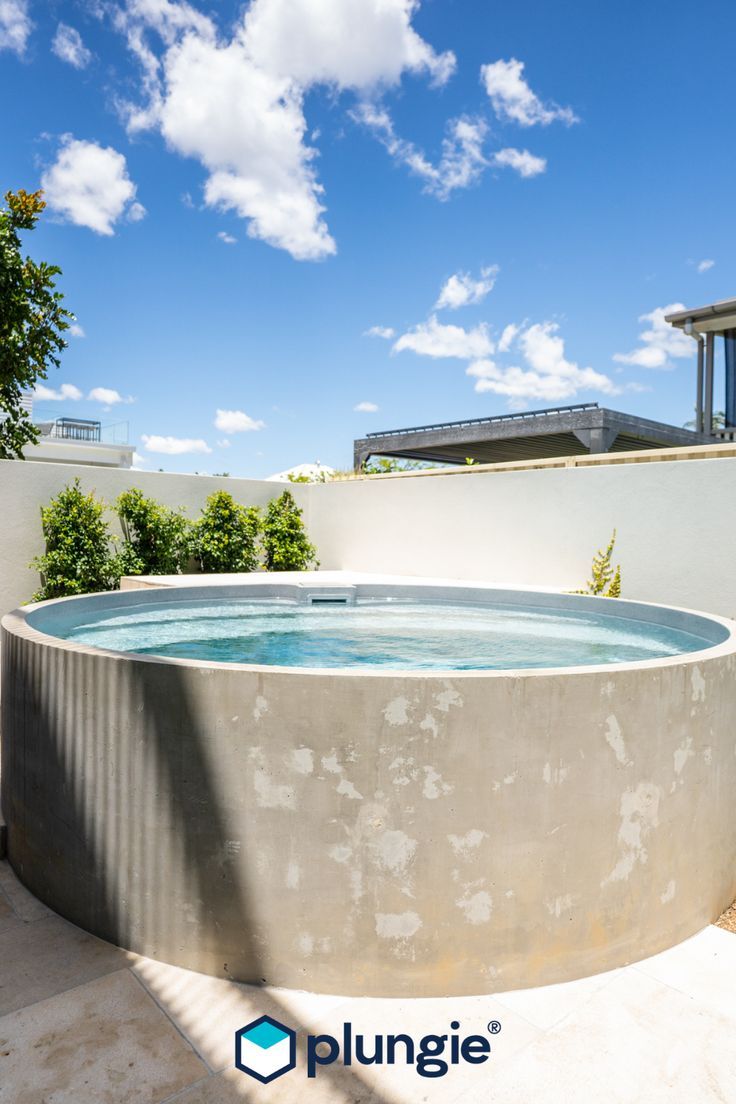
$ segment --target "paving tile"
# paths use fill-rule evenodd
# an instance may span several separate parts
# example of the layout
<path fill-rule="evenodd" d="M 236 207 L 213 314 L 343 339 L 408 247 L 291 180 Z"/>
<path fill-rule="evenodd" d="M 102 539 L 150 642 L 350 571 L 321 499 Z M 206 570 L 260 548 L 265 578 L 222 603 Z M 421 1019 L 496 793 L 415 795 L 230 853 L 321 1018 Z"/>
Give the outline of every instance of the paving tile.
<path fill-rule="evenodd" d="M 614 1104 L 721 1104 L 734 1100 L 736 1080 L 736 1049 L 733 1045 L 733 1021 L 634 969 L 628 968 L 552 1029 L 542 1034 L 513 1061 L 502 1066 L 486 1086 L 462 1097 L 462 1104 L 522 1104 L 539 1101 L 549 1104 L 588 1104 L 598 1101 Z"/>
<path fill-rule="evenodd" d="M 49 918 L 27 923 L 16 920 L 0 931 L 0 1015 L 55 995 L 126 966 L 131 957 L 128 953 L 98 939 L 52 914 Z"/>
<path fill-rule="evenodd" d="M 0 933 L 8 924 L 12 923 L 18 919 L 11 906 L 9 901 L 1 889 L 0 891 Z"/>
<path fill-rule="evenodd" d="M 266 1013 L 297 1028 L 304 1027 L 309 1031 L 328 1010 L 345 1003 L 346 998 L 244 985 L 206 976 L 140 957 L 132 965 L 132 969 L 213 1071 L 220 1071 L 232 1067 L 233 1061 L 235 1032 L 251 1020 Z"/>
<path fill-rule="evenodd" d="M 653 978 L 736 1020 L 736 934 L 709 925 L 701 932 L 673 948 L 636 964 L 635 968 Z"/>
<path fill-rule="evenodd" d="M 0 1104 L 157 1104 L 206 1075 L 206 1068 L 127 968 L 1 1018 L 0 1019 Z"/>
<path fill-rule="evenodd" d="M 29 892 L 18 879 L 8 861 L 0 861 L 0 886 L 19 918 L 26 922 L 33 922 L 56 914 Z"/>
<path fill-rule="evenodd" d="M 583 1004 L 596 992 L 611 981 L 621 971 L 616 970 L 568 982 L 498 994 L 494 994 L 494 998 L 503 1006 L 515 1012 L 539 1028 L 547 1030 Z"/>
<path fill-rule="evenodd" d="M 309 1080 L 302 1069 L 295 1069 L 267 1085 L 261 1085 L 238 1070 L 229 1070 L 213 1076 L 176 1096 L 165 1104 L 405 1104 L 397 1098 L 381 1095 L 367 1086 L 350 1071 L 339 1066 L 332 1068 L 333 1076 Z M 419 1104 L 420 1098 L 414 1098 L 409 1104 Z"/>

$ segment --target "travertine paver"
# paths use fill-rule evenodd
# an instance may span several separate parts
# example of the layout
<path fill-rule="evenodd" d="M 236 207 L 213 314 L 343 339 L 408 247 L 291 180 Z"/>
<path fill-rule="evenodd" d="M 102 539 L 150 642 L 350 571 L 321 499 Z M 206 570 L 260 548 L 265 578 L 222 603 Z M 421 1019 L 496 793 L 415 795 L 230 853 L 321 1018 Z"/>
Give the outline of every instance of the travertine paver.
<path fill-rule="evenodd" d="M 253 987 L 211 978 L 123 952 L 91 937 L 50 913 L 19 885 L 7 863 L 0 863 L 0 1003 L 16 1009 L 0 1017 L 0 1104 L 492 1104 L 722 1104 L 736 1101 L 736 1006 L 731 998 L 736 982 L 736 935 L 711 927 L 667 952 L 617 971 L 556 986 L 478 997 L 409 1000 L 359 999 Z M 463 1033 L 480 1032 L 491 1017 L 503 1024 L 486 1065 L 453 1067 L 443 1079 L 419 1078 L 411 1067 L 342 1066 L 338 1061 L 308 1080 L 304 1066 L 305 1036 L 325 1032 L 339 1037 L 346 1019 L 366 1035 L 405 1032 L 415 1037 L 447 1031 L 452 1020 L 460 1021 Z M 233 1068 L 234 1030 L 262 1014 L 269 1014 L 298 1030 L 298 1067 L 265 1087 Z"/>
<path fill-rule="evenodd" d="M 0 1019 L 0 1104 L 149 1104 L 162 1101 L 207 1073 L 206 1067 L 153 1002 L 127 968 L 35 1004 Z"/>

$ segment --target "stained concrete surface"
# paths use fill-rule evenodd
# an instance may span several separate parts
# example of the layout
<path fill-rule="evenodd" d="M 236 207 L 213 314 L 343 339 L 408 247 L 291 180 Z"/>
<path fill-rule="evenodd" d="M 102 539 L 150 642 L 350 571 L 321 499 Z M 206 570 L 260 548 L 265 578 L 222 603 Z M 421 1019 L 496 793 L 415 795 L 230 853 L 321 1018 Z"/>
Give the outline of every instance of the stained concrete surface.
<path fill-rule="evenodd" d="M 632 966 L 570 983 L 480 997 L 407 999 L 349 998 L 243 985 L 209 977 L 122 952 L 91 937 L 39 907 L 16 880 L 7 863 L 0 863 L 0 984 L 0 998 L 15 1008 L 0 1017 L 0 1104 L 462 1104 L 729 1104 L 736 1081 L 736 1001 L 736 935 L 709 927 L 670 950 Z M 307 1033 L 339 1034 L 346 1019 L 370 1038 L 373 1032 L 444 1033 L 455 1018 L 467 1033 L 479 1031 L 494 1017 L 502 1024 L 487 1065 L 454 1067 L 440 1080 L 423 1079 L 407 1066 L 328 1066 L 308 1080 L 304 1067 L 304 1038 Z M 269 1014 L 298 1030 L 298 1067 L 264 1087 L 232 1067 L 233 1030 L 262 1014 Z"/>

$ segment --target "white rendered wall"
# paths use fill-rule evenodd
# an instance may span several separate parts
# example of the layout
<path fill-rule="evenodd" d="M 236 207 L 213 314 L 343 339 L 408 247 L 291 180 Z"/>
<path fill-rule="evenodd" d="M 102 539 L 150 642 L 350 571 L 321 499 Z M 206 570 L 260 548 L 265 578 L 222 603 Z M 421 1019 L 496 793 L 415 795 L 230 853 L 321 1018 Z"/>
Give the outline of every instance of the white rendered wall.
<path fill-rule="evenodd" d="M 724 458 L 495 472 L 466 470 L 456 474 L 362 480 L 289 487 L 304 510 L 311 538 L 316 543 L 322 568 L 480 580 L 506 584 L 574 589 L 585 584 L 594 551 L 605 545 L 614 526 L 618 530 L 617 555 L 622 565 L 624 597 L 695 608 L 733 618 L 736 612 L 736 458 Z M 170 506 L 183 505 L 194 518 L 212 490 L 227 488 L 240 503 L 262 505 L 280 493 L 284 486 L 272 482 L 119 470 L 4 460 L 0 464 L 0 614 L 31 598 L 39 579 L 26 565 L 43 550 L 39 509 L 77 474 L 84 489 L 93 489 L 110 503 L 125 487 L 136 486 Z"/>
<path fill-rule="evenodd" d="M 113 504 L 118 495 L 129 487 L 140 487 L 144 493 L 171 507 L 183 506 L 191 519 L 198 517 L 208 495 L 219 489 L 227 489 L 240 504 L 262 506 L 283 492 L 284 484 L 265 481 L 153 472 L 27 461 L 0 461 L 0 615 L 28 601 L 39 586 L 39 575 L 28 567 L 29 562 L 44 551 L 40 510 L 77 476 L 84 491 L 93 491 L 109 504 Z M 301 507 L 306 505 L 306 485 L 297 484 L 289 487 Z M 119 533 L 116 516 L 111 512 L 112 530 Z"/>
<path fill-rule="evenodd" d="M 567 589 L 584 586 L 595 550 L 606 545 L 614 526 L 618 533 L 616 554 L 622 566 L 624 597 L 694 608 L 731 617 L 736 616 L 736 458 L 619 464 L 503 472 L 476 472 L 334 483 L 311 488 L 310 525 L 323 568 L 411 574 Z"/>

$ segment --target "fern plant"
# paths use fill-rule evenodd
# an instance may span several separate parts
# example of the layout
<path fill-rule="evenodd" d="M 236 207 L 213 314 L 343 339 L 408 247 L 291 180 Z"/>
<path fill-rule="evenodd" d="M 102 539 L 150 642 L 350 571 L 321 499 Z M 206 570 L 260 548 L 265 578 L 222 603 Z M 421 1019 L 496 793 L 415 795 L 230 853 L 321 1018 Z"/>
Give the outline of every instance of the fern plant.
<path fill-rule="evenodd" d="M 614 568 L 613 561 L 613 555 L 616 538 L 615 528 L 605 551 L 599 549 L 593 559 L 591 571 L 591 578 L 587 581 L 586 588 L 574 593 L 613 598 L 619 598 L 621 594 L 621 571 L 619 563 Z"/>

